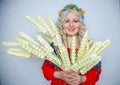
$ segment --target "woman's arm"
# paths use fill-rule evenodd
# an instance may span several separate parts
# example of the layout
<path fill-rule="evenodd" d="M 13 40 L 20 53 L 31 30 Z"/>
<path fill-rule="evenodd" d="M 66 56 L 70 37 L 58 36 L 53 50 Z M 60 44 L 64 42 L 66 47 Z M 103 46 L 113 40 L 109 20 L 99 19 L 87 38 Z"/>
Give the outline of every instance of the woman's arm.
<path fill-rule="evenodd" d="M 42 69 L 44 76 L 47 80 L 53 80 L 54 78 L 54 72 L 57 70 L 54 68 L 54 64 L 47 60 L 45 60 L 43 64 Z"/>
<path fill-rule="evenodd" d="M 86 73 L 84 76 L 86 76 L 86 81 L 81 84 L 82 85 L 95 85 L 96 83 L 99 79 L 99 78 L 101 71 L 101 62 L 99 62 L 96 66 Z"/>
<path fill-rule="evenodd" d="M 72 85 L 95 85 L 98 80 L 99 80 L 99 76 L 101 72 L 101 62 L 99 62 L 99 63 L 85 74 L 83 75 L 75 73 L 72 73 L 73 76 L 71 78 L 69 83 Z"/>
<path fill-rule="evenodd" d="M 69 74 L 73 72 L 72 70 L 65 71 L 59 70 L 61 71 L 57 71 L 54 66 L 56 66 L 54 64 L 47 60 L 45 60 L 42 67 L 42 70 L 45 78 L 48 80 L 60 79 L 65 81 L 69 83 L 69 79 L 73 76 L 71 75 Z"/>

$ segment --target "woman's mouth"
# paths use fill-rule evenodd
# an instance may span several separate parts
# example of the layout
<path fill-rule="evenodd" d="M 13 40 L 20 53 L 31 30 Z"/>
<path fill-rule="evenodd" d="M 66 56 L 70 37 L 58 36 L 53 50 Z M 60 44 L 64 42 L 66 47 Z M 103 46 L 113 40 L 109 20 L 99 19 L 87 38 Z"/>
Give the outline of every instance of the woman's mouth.
<path fill-rule="evenodd" d="M 68 29 L 69 32 L 74 32 L 75 29 Z"/>

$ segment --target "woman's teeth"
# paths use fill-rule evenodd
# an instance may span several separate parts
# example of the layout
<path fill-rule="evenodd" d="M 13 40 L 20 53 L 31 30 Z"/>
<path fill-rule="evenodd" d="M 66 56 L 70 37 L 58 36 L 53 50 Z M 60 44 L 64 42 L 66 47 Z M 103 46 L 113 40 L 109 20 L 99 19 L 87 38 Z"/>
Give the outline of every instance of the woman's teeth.
<path fill-rule="evenodd" d="M 71 32 L 73 32 L 75 30 L 73 29 L 67 29 Z"/>

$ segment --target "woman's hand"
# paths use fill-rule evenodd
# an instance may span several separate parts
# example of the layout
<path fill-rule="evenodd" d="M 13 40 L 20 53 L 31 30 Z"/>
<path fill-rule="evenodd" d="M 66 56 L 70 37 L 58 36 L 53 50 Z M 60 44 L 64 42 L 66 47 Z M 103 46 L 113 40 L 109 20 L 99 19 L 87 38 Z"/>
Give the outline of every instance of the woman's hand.
<path fill-rule="evenodd" d="M 61 79 L 67 82 L 68 84 L 73 85 L 78 85 L 86 80 L 86 77 L 84 76 L 82 76 L 76 73 L 72 70 L 67 70 L 69 71 L 57 71 L 54 73 L 54 77 L 57 78 Z"/>
<path fill-rule="evenodd" d="M 74 72 L 71 70 L 67 70 L 69 71 L 58 71 L 54 72 L 54 77 L 57 78 L 61 79 L 69 83 L 69 81 L 72 77 L 74 75 L 70 75 Z"/>
<path fill-rule="evenodd" d="M 82 83 L 83 82 L 85 82 L 86 78 L 85 76 L 80 75 L 76 73 L 72 73 L 72 75 L 71 79 L 68 80 L 70 81 L 68 81 L 70 85 L 78 85 Z"/>

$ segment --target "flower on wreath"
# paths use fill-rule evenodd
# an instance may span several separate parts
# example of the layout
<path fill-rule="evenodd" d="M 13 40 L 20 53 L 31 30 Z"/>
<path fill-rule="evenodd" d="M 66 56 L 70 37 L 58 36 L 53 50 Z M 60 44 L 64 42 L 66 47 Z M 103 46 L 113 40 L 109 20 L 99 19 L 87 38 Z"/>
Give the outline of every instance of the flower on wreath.
<path fill-rule="evenodd" d="M 77 5 L 73 4 L 69 4 L 67 5 L 62 9 L 59 11 L 59 15 L 60 17 L 61 13 L 67 10 L 74 10 L 78 11 L 78 14 L 79 12 L 82 18 L 83 21 L 84 19 L 84 15 L 85 11 L 81 8 L 80 9 Z"/>

